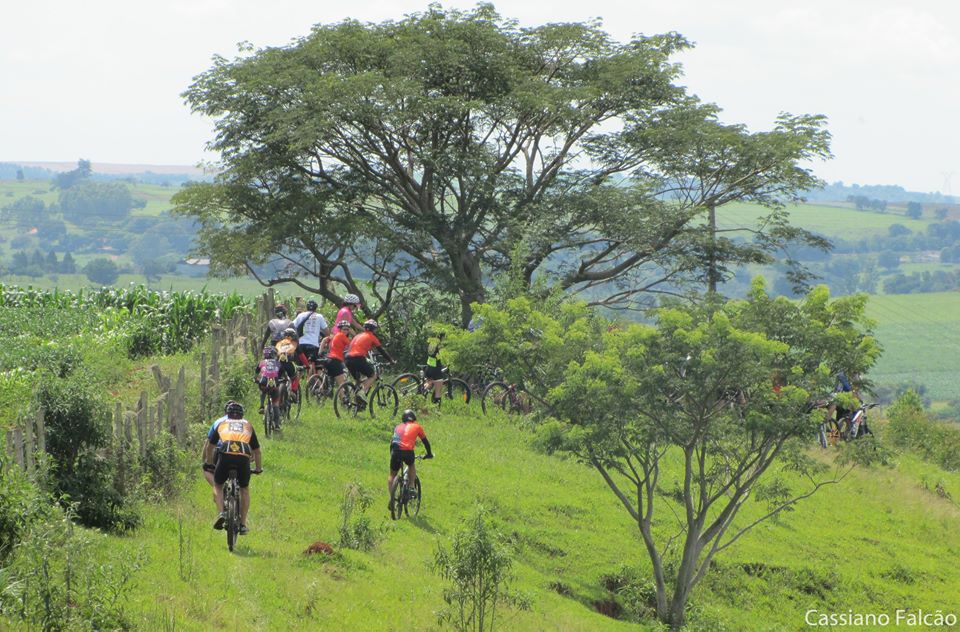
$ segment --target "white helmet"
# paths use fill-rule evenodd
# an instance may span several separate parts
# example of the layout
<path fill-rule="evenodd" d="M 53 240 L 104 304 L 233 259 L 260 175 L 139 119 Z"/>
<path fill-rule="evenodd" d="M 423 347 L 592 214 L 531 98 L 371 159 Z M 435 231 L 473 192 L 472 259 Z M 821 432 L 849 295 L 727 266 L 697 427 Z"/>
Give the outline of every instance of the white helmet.
<path fill-rule="evenodd" d="M 349 293 L 344 296 L 343 303 L 345 305 L 349 305 L 351 304 L 356 305 L 360 305 L 360 300 L 358 296 L 351 293 Z"/>

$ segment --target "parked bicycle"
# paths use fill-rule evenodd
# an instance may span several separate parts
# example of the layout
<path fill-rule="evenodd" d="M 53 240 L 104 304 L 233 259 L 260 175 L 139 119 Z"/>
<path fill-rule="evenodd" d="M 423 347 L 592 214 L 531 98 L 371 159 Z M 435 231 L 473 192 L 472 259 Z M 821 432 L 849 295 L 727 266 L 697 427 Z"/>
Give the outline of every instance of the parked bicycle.
<path fill-rule="evenodd" d="M 867 404 L 861 404 L 858 408 L 848 412 L 837 420 L 829 419 L 822 422 L 818 429 L 818 441 L 823 449 L 831 445 L 836 445 L 841 441 L 851 441 L 869 435 L 874 435 L 868 424 L 867 411 L 878 406 L 877 402 Z"/>
<path fill-rule="evenodd" d="M 496 408 L 511 414 L 529 414 L 533 409 L 533 398 L 522 383 L 509 383 L 502 381 L 496 381 L 486 385 L 481 398 L 481 406 L 483 413 L 487 414 Z"/>
<path fill-rule="evenodd" d="M 225 513 L 224 529 L 226 533 L 228 549 L 232 552 L 234 548 L 241 524 L 240 497 L 240 488 L 238 480 L 238 474 L 236 468 L 231 468 L 223 487 L 224 515 Z M 263 470 L 251 470 L 251 474 L 261 474 Z"/>
<path fill-rule="evenodd" d="M 422 500 L 422 486 L 419 466 L 417 467 L 418 475 L 413 485 L 408 481 L 409 467 L 404 463 L 401 467 L 396 484 L 394 488 L 391 518 L 397 520 L 404 514 L 409 517 L 411 513 L 414 517 L 418 515 Z M 425 460 L 423 455 L 418 455 L 414 458 L 418 461 Z"/>
<path fill-rule="evenodd" d="M 397 377 L 392 384 L 393 388 L 402 396 L 413 393 L 424 396 L 432 394 L 434 390 L 431 380 L 426 379 L 425 370 L 428 365 L 418 364 L 419 373 L 404 373 Z M 471 398 L 471 389 L 467 382 L 459 378 L 449 376 L 449 367 L 442 368 L 443 379 L 435 381 L 441 381 L 443 397 L 449 400 L 456 400 L 468 404 Z"/>
<path fill-rule="evenodd" d="M 367 357 L 374 368 L 374 375 L 377 383 L 369 390 L 365 399 L 361 395 L 360 380 L 347 381 L 340 385 L 335 392 L 334 398 L 334 410 L 337 418 L 349 416 L 356 417 L 364 410 L 368 410 L 371 417 L 376 417 L 379 412 L 391 418 L 396 415 L 399 407 L 399 397 L 395 388 L 390 384 L 384 382 L 382 377 L 384 364 L 371 353 Z"/>

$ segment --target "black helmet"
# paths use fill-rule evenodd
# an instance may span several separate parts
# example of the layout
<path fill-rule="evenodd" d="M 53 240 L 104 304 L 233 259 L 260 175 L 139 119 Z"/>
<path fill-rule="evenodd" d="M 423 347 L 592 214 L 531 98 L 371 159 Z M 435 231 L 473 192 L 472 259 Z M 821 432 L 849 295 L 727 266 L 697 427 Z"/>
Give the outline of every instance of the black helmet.
<path fill-rule="evenodd" d="M 281 303 L 280 305 L 275 306 L 274 311 L 277 316 L 285 316 L 287 312 L 287 308 L 283 305 Z"/>
<path fill-rule="evenodd" d="M 244 415 L 244 410 L 243 406 L 239 403 L 231 400 L 232 401 L 228 401 L 225 407 L 225 413 L 228 418 L 235 419 L 242 419 Z"/>
<path fill-rule="evenodd" d="M 309 311 L 315 311 L 318 309 L 318 305 L 316 301 L 312 300 L 308 300 L 306 304 L 306 310 Z"/>
<path fill-rule="evenodd" d="M 407 423 L 405 422 L 416 421 L 417 419 L 416 413 L 411 409 L 406 409 L 402 415 L 402 422 Z"/>

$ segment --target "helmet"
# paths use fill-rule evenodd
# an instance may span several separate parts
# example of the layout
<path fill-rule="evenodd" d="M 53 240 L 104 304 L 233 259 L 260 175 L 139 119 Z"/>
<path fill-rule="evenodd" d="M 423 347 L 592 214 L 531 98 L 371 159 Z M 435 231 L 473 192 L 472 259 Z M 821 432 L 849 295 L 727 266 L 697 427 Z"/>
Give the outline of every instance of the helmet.
<path fill-rule="evenodd" d="M 284 305 L 280 304 L 276 305 L 274 309 L 274 313 L 278 316 L 285 316 L 287 313 L 287 309 Z"/>
<path fill-rule="evenodd" d="M 263 357 L 266 359 L 273 359 L 277 357 L 277 349 L 271 346 L 263 347 Z"/>
<path fill-rule="evenodd" d="M 319 308 L 317 302 L 311 299 L 306 302 L 306 310 L 309 311 L 315 311 Z"/>
<path fill-rule="evenodd" d="M 350 327 L 350 322 L 346 320 L 342 320 L 337 323 L 337 328 L 341 331 L 348 331 Z"/>
<path fill-rule="evenodd" d="M 373 319 L 367 319 L 363 324 L 363 328 L 366 330 L 372 330 L 376 329 L 380 326 L 377 321 Z"/>
<path fill-rule="evenodd" d="M 412 421 L 416 421 L 417 419 L 416 413 L 411 409 L 407 409 L 402 413 L 402 417 L 401 419 L 404 423 Z"/>
<path fill-rule="evenodd" d="M 244 415 L 244 410 L 243 405 L 239 403 L 231 400 L 232 401 L 228 401 L 225 407 L 225 413 L 228 418 L 235 419 L 242 419 Z"/>
<path fill-rule="evenodd" d="M 343 301 L 343 305 L 360 305 L 360 300 L 358 296 L 351 293 L 349 293 L 344 296 Z"/>

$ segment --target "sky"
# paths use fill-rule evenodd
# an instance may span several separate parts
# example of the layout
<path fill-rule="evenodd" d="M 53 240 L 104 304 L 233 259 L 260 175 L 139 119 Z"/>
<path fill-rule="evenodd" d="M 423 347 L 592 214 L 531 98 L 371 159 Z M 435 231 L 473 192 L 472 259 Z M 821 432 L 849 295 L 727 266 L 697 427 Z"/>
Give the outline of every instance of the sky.
<path fill-rule="evenodd" d="M 769 129 L 779 112 L 825 114 L 833 137 L 833 160 L 811 165 L 816 174 L 831 183 L 896 184 L 914 191 L 960 194 L 960 4 L 951 0 L 806 0 L 802 2 L 774 0 L 503 0 L 494 3 L 501 14 L 527 25 L 601 18 L 605 29 L 618 39 L 677 30 L 697 45 L 674 58 L 685 67 L 681 83 L 702 99 L 720 105 L 724 123 L 744 123 L 752 132 Z M 33 0 L 6 4 L 0 16 L 0 162 L 90 160 L 103 163 L 194 165 L 217 157 L 204 149 L 212 134 L 212 121 L 191 113 L 180 95 L 195 76 L 210 67 L 212 55 L 235 56 L 240 41 L 259 47 L 283 45 L 309 32 L 311 25 L 351 18 L 375 23 L 425 9 L 426 1 L 167 0 L 163 2 L 135 0 Z M 446 7 L 471 8 L 475 2 L 443 2 Z"/>

